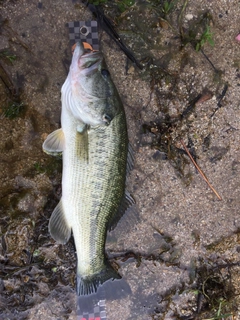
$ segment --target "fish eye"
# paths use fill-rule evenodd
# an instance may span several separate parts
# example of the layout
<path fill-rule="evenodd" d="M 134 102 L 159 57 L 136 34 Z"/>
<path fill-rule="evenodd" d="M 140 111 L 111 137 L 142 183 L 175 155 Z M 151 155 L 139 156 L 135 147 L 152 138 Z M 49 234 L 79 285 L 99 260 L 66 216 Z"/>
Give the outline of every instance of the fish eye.
<path fill-rule="evenodd" d="M 108 77 L 110 74 L 108 70 L 107 69 L 103 69 L 102 68 L 101 73 L 104 77 Z"/>
<path fill-rule="evenodd" d="M 110 115 L 106 114 L 104 114 L 103 117 L 103 119 L 106 125 L 109 125 L 112 119 L 112 117 Z"/>

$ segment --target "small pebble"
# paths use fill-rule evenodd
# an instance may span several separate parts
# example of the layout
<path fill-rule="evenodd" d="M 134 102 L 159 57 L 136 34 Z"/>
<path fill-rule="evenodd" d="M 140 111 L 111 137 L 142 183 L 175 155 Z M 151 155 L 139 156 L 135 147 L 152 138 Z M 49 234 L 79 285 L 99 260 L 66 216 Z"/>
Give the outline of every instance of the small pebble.
<path fill-rule="evenodd" d="M 188 21 L 193 19 L 194 15 L 193 17 L 193 14 L 187 14 L 185 17 L 187 21 L 188 19 Z"/>

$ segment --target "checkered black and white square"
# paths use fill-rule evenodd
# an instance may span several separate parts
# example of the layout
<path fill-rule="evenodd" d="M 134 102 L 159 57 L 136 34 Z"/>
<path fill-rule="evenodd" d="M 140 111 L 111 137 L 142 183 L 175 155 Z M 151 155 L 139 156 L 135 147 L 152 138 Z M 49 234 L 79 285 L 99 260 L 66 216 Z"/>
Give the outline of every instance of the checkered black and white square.
<path fill-rule="evenodd" d="M 99 50 L 98 30 L 98 26 L 97 21 L 74 21 L 68 23 L 70 42 L 70 46 L 74 45 L 77 41 L 81 41 L 89 43 L 92 46 L 93 50 Z"/>

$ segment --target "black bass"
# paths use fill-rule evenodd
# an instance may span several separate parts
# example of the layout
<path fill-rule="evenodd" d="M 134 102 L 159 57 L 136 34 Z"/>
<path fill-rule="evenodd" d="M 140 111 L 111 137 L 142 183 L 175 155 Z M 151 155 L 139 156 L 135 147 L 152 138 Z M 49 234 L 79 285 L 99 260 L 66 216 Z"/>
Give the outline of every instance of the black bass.
<path fill-rule="evenodd" d="M 58 205 L 53 212 L 49 224 L 49 230 L 52 237 L 58 242 L 64 244 L 69 240 L 72 231 L 74 237 L 78 260 L 77 271 L 77 291 L 79 295 L 87 295 L 96 292 L 99 286 L 107 281 L 122 278 L 108 263 L 105 256 L 105 243 L 107 231 L 113 229 L 128 207 L 134 203 L 133 199 L 125 189 L 125 184 L 127 169 L 131 164 L 131 152 L 129 152 L 126 120 L 123 106 L 100 52 L 87 52 L 81 43 L 78 43 L 74 51 L 68 76 L 62 87 L 61 94 L 62 105 L 61 122 L 62 128 L 55 131 L 48 136 L 43 145 L 43 149 L 46 153 L 54 155 L 62 153 L 63 162 L 62 185 L 62 198 Z"/>

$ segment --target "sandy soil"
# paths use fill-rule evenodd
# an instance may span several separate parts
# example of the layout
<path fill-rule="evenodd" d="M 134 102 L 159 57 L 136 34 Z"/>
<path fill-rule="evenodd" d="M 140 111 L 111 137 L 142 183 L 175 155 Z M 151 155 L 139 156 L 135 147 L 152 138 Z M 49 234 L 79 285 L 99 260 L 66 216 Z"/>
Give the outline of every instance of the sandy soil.
<path fill-rule="evenodd" d="M 156 9 L 153 5 L 154 1 L 138 1 L 121 14 L 113 2 L 105 8 L 106 13 L 116 21 L 120 35 L 145 66 L 142 72 L 127 62 L 126 57 L 107 35 L 103 35 L 101 45 L 111 74 L 118 89 L 126 110 L 130 139 L 135 155 L 135 164 L 128 180 L 128 188 L 134 196 L 139 218 L 137 223 L 131 209 L 109 237 L 106 247 L 111 262 L 121 266 L 120 271 L 131 287 L 132 295 L 121 300 L 107 302 L 108 319 L 204 319 L 227 315 L 228 319 L 240 319 L 239 296 L 239 281 L 240 223 L 239 206 L 240 138 L 239 134 L 240 102 L 239 94 L 240 78 L 240 43 L 235 39 L 239 32 L 240 4 L 238 0 L 198 0 L 180 1 L 168 12 L 161 9 L 162 0 Z M 67 74 L 71 55 L 66 22 L 92 19 L 92 15 L 82 4 L 65 0 L 57 1 L 1 0 L 0 83 L 1 100 L 0 109 L 0 177 L 1 181 L 0 190 L 0 319 L 76 319 L 75 272 L 76 259 L 72 240 L 65 246 L 58 245 L 51 239 L 47 229 L 48 220 L 53 209 L 61 197 L 61 161 L 49 157 L 42 152 L 41 146 L 47 134 L 59 127 L 60 111 L 60 90 Z M 222 198 L 221 202 L 209 188 L 184 152 L 181 139 L 196 156 L 197 162 Z M 207 23 L 210 28 L 214 46 L 204 42 L 203 51 L 213 65 L 199 52 L 194 49 Z M 14 102 L 23 103 L 22 111 L 13 120 L 6 116 L 6 107 Z M 13 62 L 9 62 L 8 54 L 17 58 Z"/>

